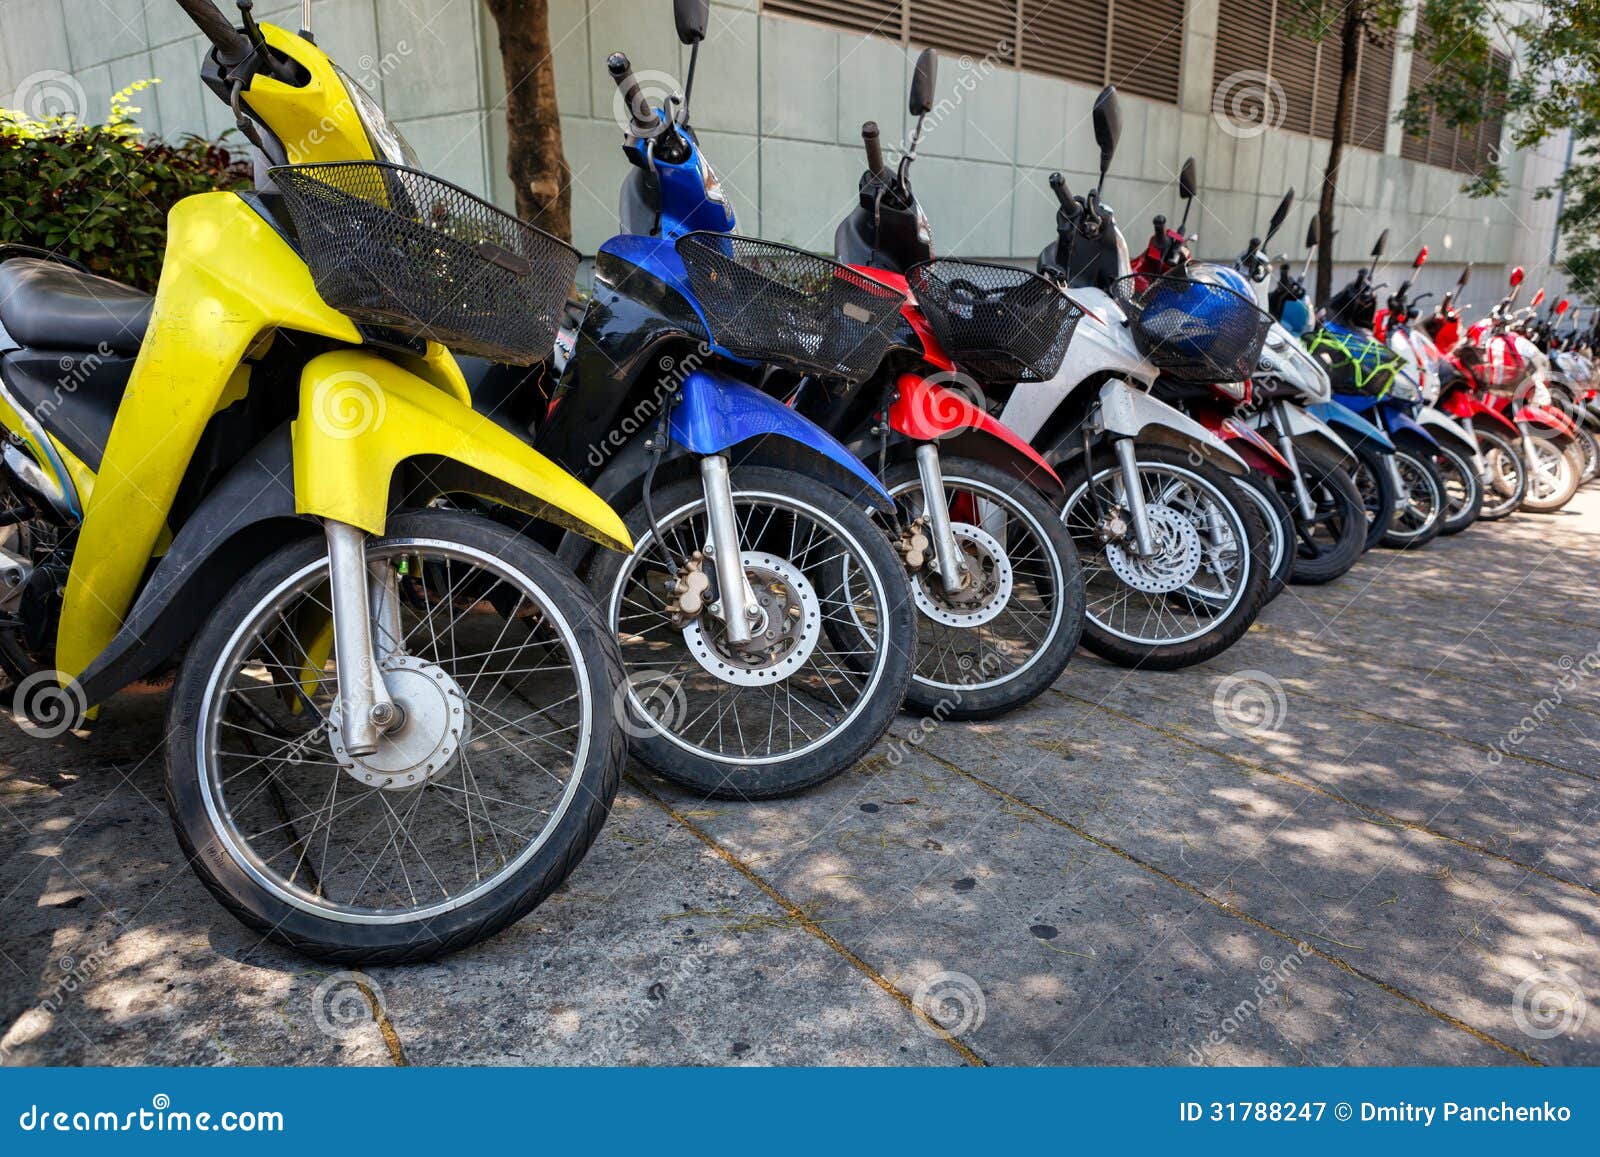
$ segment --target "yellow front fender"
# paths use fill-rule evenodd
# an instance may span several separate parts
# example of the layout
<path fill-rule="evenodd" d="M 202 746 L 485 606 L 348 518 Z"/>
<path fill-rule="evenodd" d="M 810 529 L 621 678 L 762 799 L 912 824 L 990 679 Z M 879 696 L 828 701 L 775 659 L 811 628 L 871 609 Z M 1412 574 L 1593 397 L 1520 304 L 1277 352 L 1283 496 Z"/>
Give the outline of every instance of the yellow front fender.
<path fill-rule="evenodd" d="M 374 534 L 383 534 L 397 469 L 407 462 L 413 465 L 410 501 L 426 501 L 446 493 L 470 493 L 552 522 L 610 548 L 631 552 L 632 541 L 622 520 L 599 496 L 544 456 L 437 385 L 376 354 L 355 348 L 325 353 L 306 364 L 301 375 L 299 412 L 293 428 L 296 505 L 300 513 L 346 522 Z"/>

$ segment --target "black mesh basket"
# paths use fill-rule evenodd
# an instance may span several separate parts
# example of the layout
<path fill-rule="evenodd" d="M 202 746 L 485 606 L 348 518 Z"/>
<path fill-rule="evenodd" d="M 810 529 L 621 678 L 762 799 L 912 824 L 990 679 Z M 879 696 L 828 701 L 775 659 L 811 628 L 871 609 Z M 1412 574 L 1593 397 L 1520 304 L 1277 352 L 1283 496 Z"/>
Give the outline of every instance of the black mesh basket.
<path fill-rule="evenodd" d="M 937 259 L 914 266 L 906 276 L 918 304 L 945 353 L 975 377 L 990 381 L 1035 382 L 1049 380 L 1058 371 L 1082 311 L 1050 281 L 1035 273 L 1002 265 L 953 259 Z"/>
<path fill-rule="evenodd" d="M 437 341 L 456 352 L 513 364 L 528 364 L 548 356 L 580 261 L 578 251 L 452 184 L 415 170 L 376 161 L 274 167 L 270 174 L 281 193 L 318 291 L 327 303 L 355 321 Z"/>
<path fill-rule="evenodd" d="M 784 245 L 717 233 L 697 232 L 682 236 L 675 244 L 715 342 L 736 356 L 790 365 L 826 376 L 858 381 L 871 376 L 891 344 L 904 294 L 836 262 Z"/>
<path fill-rule="evenodd" d="M 1162 373 L 1179 380 L 1208 383 L 1248 381 L 1255 371 L 1273 319 L 1251 299 L 1226 286 L 1182 276 L 1133 276 L 1114 281 L 1109 293 L 1127 317 L 1136 346 Z"/>

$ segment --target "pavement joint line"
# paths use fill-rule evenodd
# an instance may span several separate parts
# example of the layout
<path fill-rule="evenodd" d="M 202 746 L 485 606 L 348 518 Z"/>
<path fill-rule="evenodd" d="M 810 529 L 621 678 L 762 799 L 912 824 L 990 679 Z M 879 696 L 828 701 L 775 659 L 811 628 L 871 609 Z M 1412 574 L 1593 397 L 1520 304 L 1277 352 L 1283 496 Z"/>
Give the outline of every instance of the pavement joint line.
<path fill-rule="evenodd" d="M 1497 749 L 1491 745 L 1456 733 L 1353 706 L 1323 699 L 1284 684 L 1283 689 L 1287 694 L 1300 697 L 1321 705 L 1367 717 L 1421 732 L 1446 740 L 1463 744 L 1488 753 L 1500 755 L 1504 760 L 1513 760 L 1561 772 L 1600 784 L 1600 775 L 1582 771 L 1536 756 Z"/>
<path fill-rule="evenodd" d="M 1115 717 L 1234 763 L 1248 770 L 1318 794 L 1400 828 L 1427 835 L 1585 893 L 1600 896 L 1600 888 L 1561 876 L 1479 843 L 1406 819 L 1323 786 L 1271 768 L 1258 761 L 1208 745 L 1177 731 L 1161 727 L 1102 704 L 1099 709 Z M 1056 695 L 1081 703 L 1089 703 L 1074 694 L 1051 688 Z"/>
<path fill-rule="evenodd" d="M 670 803 L 632 773 L 626 773 L 625 778 L 628 783 L 699 840 L 716 855 L 759 889 L 805 931 L 822 942 L 919 1020 L 969 1064 L 975 1067 L 988 1067 L 988 1062 L 922 1010 L 908 994 L 827 931 L 814 919 L 718 840 L 681 813 Z"/>
<path fill-rule="evenodd" d="M 921 753 L 993 795 L 1039 816 L 1043 819 L 1114 854 L 1212 906 L 1226 915 L 1303 949 L 1352 976 L 1372 984 L 1388 994 L 1495 1048 L 1532 1066 L 1543 1067 L 1543 1063 L 1529 1053 L 1478 1028 L 1323 949 L 1215 897 L 1198 887 L 1024 798 L 1015 795 L 923 746 L 918 746 Z"/>

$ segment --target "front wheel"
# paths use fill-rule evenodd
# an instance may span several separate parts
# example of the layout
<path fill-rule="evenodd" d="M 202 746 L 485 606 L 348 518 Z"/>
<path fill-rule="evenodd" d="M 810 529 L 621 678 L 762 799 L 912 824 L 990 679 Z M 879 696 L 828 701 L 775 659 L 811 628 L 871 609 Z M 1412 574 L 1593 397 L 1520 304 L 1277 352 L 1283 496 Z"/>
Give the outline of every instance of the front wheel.
<path fill-rule="evenodd" d="M 1141 444 L 1137 448 L 1137 470 L 1155 549 L 1147 558 L 1136 551 L 1124 496 L 1122 471 L 1116 463 L 1097 462 L 1091 484 L 1086 461 L 1078 458 L 1064 479 L 1068 495 L 1061 516 L 1077 545 L 1083 565 L 1086 603 L 1085 647 L 1120 666 L 1172 670 L 1204 662 L 1232 646 L 1252 624 L 1265 602 L 1268 579 L 1267 532 L 1253 502 L 1243 497 L 1226 474 L 1173 448 Z"/>
<path fill-rule="evenodd" d="M 1495 431 L 1479 428 L 1475 432 L 1484 464 L 1484 497 L 1478 518 L 1486 521 L 1503 519 L 1520 508 L 1525 498 L 1528 485 L 1528 471 L 1517 443 Z"/>
<path fill-rule="evenodd" d="M 748 641 L 735 646 L 728 639 L 716 597 L 723 569 L 714 554 L 702 484 L 696 479 L 677 481 L 653 492 L 654 527 L 642 502 L 624 518 L 637 546 L 631 555 L 603 554 L 590 571 L 589 584 L 620 641 L 626 687 L 621 695 L 632 754 L 658 773 L 703 795 L 756 800 L 786 795 L 826 781 L 852 766 L 886 731 L 905 696 L 916 665 L 916 623 L 904 564 L 886 536 L 867 514 L 838 491 L 799 473 L 740 465 L 729 474 L 733 513 L 755 612 Z"/>
<path fill-rule="evenodd" d="M 1398 501 L 1398 492 L 1388 459 L 1389 455 L 1364 444 L 1354 446 L 1357 464 L 1353 477 L 1366 512 L 1367 524 L 1364 550 L 1371 550 L 1381 542 L 1394 518 Z"/>
<path fill-rule="evenodd" d="M 1452 444 L 1441 444 L 1434 452 L 1432 460 L 1441 477 L 1445 492 L 1447 511 L 1440 533 L 1445 536 L 1457 534 L 1471 526 L 1478 518 L 1484 503 L 1485 489 L 1475 462 Z"/>
<path fill-rule="evenodd" d="M 1298 585 L 1316 585 L 1333 581 L 1348 572 L 1364 553 L 1369 526 L 1364 502 L 1355 482 L 1338 461 L 1306 446 L 1296 446 L 1295 458 L 1316 509 L 1314 517 L 1309 521 L 1304 519 L 1295 500 L 1297 548 L 1291 580 Z"/>
<path fill-rule="evenodd" d="M 596 837 L 618 788 L 625 749 L 611 701 L 621 673 L 618 650 L 586 591 L 545 549 L 486 520 L 455 511 L 419 511 L 390 518 L 388 535 L 365 544 L 375 606 L 374 651 L 401 718 L 371 755 L 352 755 L 342 741 L 338 684 L 345 666 L 332 651 L 328 551 L 322 539 L 294 543 L 269 557 L 220 603 L 192 643 L 177 680 L 169 715 L 167 799 L 180 842 L 201 881 L 239 920 L 271 939 L 318 958 L 345 963 L 392 964 L 429 959 L 489 936 L 532 910 L 570 874 Z"/>
<path fill-rule="evenodd" d="M 1417 549 L 1431 542 L 1441 532 L 1446 512 L 1444 483 L 1432 460 L 1433 446 L 1408 440 L 1397 444 L 1394 463 L 1400 486 L 1394 517 L 1382 539 L 1382 545 L 1394 549 Z"/>
<path fill-rule="evenodd" d="M 1552 438 L 1536 436 L 1528 439 L 1528 484 L 1522 508 L 1535 513 L 1552 513 L 1565 507 L 1577 490 L 1582 469 L 1581 456 L 1574 445 L 1564 445 Z"/>
<path fill-rule="evenodd" d="M 984 719 L 1009 711 L 1036 698 L 1060 676 L 1078 645 L 1084 624 L 1084 593 L 1077 549 L 1051 505 L 1033 486 L 996 467 L 972 459 L 943 458 L 941 466 L 957 549 L 966 557 L 972 579 L 962 591 L 947 593 L 939 576 L 924 563 L 911 575 L 912 593 L 918 609 L 917 667 L 906 700 L 907 709 L 944 719 Z M 915 462 L 892 465 L 883 478 L 905 526 L 915 526 L 926 517 L 926 502 Z"/>

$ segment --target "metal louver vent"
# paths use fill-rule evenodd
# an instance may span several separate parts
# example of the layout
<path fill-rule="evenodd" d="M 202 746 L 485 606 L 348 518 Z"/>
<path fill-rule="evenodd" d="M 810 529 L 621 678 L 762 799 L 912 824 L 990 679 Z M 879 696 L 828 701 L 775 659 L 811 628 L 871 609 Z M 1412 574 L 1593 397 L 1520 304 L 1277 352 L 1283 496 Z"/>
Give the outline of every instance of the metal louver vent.
<path fill-rule="evenodd" d="M 909 40 L 916 45 L 927 45 L 978 58 L 989 57 L 1007 63 L 1014 63 L 1017 7 L 1018 0 L 986 0 L 981 4 L 966 0 L 910 0 Z"/>
<path fill-rule="evenodd" d="M 761 9 L 868 33 L 874 33 L 899 40 L 902 30 L 902 13 L 905 0 L 762 0 Z"/>
<path fill-rule="evenodd" d="M 1095 86 L 1103 84 L 1106 72 L 1106 30 L 1109 26 L 1110 0 L 1021 0 L 1022 17 L 1021 60 L 1024 68 Z"/>
<path fill-rule="evenodd" d="M 1174 104 L 1178 102 L 1184 29 L 1185 0 L 1113 0 L 1109 82 L 1125 92 Z"/>

